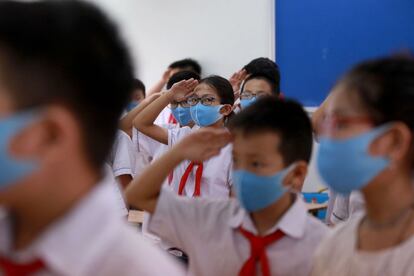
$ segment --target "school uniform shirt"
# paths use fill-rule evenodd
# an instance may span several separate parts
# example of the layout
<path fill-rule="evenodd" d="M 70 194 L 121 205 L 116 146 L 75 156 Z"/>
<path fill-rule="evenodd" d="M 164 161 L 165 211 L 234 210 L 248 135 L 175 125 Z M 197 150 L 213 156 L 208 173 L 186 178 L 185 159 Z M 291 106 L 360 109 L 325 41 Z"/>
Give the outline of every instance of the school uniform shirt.
<path fill-rule="evenodd" d="M 332 210 L 332 213 L 330 219 L 333 224 L 338 224 L 346 221 L 350 219 L 360 212 L 365 210 L 365 202 L 362 193 L 358 191 L 354 191 L 349 195 L 345 195 L 337 194 L 335 200 Z"/>
<path fill-rule="evenodd" d="M 360 276 L 375 276 L 379 275 L 384 276 L 407 276 L 414 275 L 414 236 L 394 247 L 388 249 L 384 249 L 376 252 L 372 251 L 362 251 L 357 249 L 358 237 L 358 227 L 365 213 L 360 213 L 353 218 L 335 229 L 321 244 L 316 253 L 312 275 L 317 276 L 329 276 L 333 275 L 338 276 L 353 275 Z"/>
<path fill-rule="evenodd" d="M 88 276 L 92 275 L 107 276 L 120 275 L 124 276 L 147 275 L 183 275 L 184 273 L 179 265 L 168 256 L 147 243 L 142 237 L 122 220 L 114 207 L 116 203 L 108 179 L 105 178 L 99 183 L 91 191 L 63 216 L 54 222 L 26 249 L 16 252 L 11 248 L 12 235 L 11 230 L 10 218 L 5 211 L 0 218 L 0 256 L 16 261 L 29 262 L 39 258 L 45 263 L 45 267 L 33 275 L 38 276 L 48 276 L 52 275 L 65 276 Z"/>
<path fill-rule="evenodd" d="M 125 132 L 118 130 L 117 132 L 115 141 L 110 156 L 110 163 L 112 167 L 114 176 L 117 177 L 121 175 L 129 175 L 133 178 L 136 174 L 136 162 L 137 160 L 132 141 L 131 139 Z"/>
<path fill-rule="evenodd" d="M 172 109 L 168 106 L 163 109 L 154 122 L 155 124 L 160 125 L 164 125 L 169 124 L 176 123 L 176 121 L 172 114 L 171 110 Z"/>
<path fill-rule="evenodd" d="M 113 193 L 116 200 L 116 208 L 118 211 L 120 216 L 123 217 L 127 217 L 128 213 L 128 211 L 124 196 L 121 188 L 120 185 L 113 174 L 112 170 L 109 164 L 105 164 L 104 167 L 105 174 L 108 180 L 107 182 L 111 187 Z"/>
<path fill-rule="evenodd" d="M 156 159 L 164 153 L 169 149 L 168 145 L 159 142 L 144 134 L 137 129 L 133 127 L 132 134 L 132 141 L 134 146 L 134 150 L 137 155 L 137 160 L 141 160 L 137 164 L 137 174 L 139 175 L 152 161 Z M 145 212 L 142 227 L 142 232 L 144 237 L 151 243 L 161 247 L 163 249 L 167 249 L 171 247 L 170 245 L 161 241 L 160 238 L 148 232 L 147 227 L 149 217 L 149 213 Z M 173 129 L 180 127 L 176 124 L 165 124 L 160 126 L 167 129 Z M 169 186 L 167 181 L 163 184 Z"/>
<path fill-rule="evenodd" d="M 204 162 L 203 163 L 203 171 L 201 183 L 201 197 L 222 198 L 228 198 L 232 184 L 231 171 L 232 173 L 232 146 L 229 144 L 221 150 L 220 154 Z M 186 127 L 177 128 L 168 130 L 168 146 L 172 147 L 183 138 L 199 128 L 198 126 L 192 127 L 194 128 Z M 190 163 L 190 161 L 186 160 L 178 165 L 174 170 L 171 186 L 174 191 L 178 192 L 181 179 Z M 192 173 L 189 175 L 183 194 L 189 197 L 193 197 L 195 187 L 195 183 L 197 164 L 193 169 Z"/>
<path fill-rule="evenodd" d="M 160 195 L 155 211 L 149 223 L 149 229 L 185 252 L 189 255 L 189 274 L 201 276 L 222 275 L 238 275 L 245 262 L 250 256 L 250 243 L 241 233 L 238 227 L 242 226 L 246 230 L 257 235 L 257 231 L 250 217 L 234 198 L 225 200 L 221 199 L 202 198 L 197 200 L 175 195 L 170 190 L 163 188 Z M 266 252 L 269 262 L 271 275 L 296 276 L 309 275 L 311 268 L 311 263 L 314 251 L 321 240 L 327 233 L 328 227 L 307 213 L 307 208 L 301 197 L 297 196 L 293 204 L 282 217 L 265 235 L 272 233 L 279 229 L 285 233 L 284 237 L 266 247 Z M 257 275 L 261 275 L 261 269 L 259 264 L 257 270 Z"/>
<path fill-rule="evenodd" d="M 161 155 L 169 149 L 168 145 L 163 144 L 152 138 L 144 134 L 137 129 L 133 127 L 132 134 L 132 140 L 133 146 L 135 151 L 145 157 L 142 164 L 144 168 L 148 165 L 157 157 Z M 165 124 L 160 126 L 166 129 L 172 129 L 180 127 L 175 124 Z"/>

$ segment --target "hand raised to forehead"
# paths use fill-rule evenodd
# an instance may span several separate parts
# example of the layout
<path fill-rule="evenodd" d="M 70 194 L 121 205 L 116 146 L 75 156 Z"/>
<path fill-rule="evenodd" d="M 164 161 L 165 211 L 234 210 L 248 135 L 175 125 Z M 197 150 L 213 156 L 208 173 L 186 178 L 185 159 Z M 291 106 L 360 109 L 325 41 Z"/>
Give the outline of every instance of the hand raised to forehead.
<path fill-rule="evenodd" d="M 188 80 L 183 80 L 179 82 L 174 84 L 170 89 L 170 93 L 172 93 L 173 100 L 177 101 L 178 102 L 182 101 L 192 94 L 192 93 L 197 85 L 198 85 L 198 81 L 192 78 Z"/>
<path fill-rule="evenodd" d="M 242 69 L 236 72 L 230 77 L 229 81 L 231 84 L 234 92 L 238 92 L 239 94 L 240 87 L 242 82 L 243 82 L 247 75 L 247 71 L 244 69 Z"/>
<path fill-rule="evenodd" d="M 222 148 L 231 142 L 231 136 L 230 132 L 226 129 L 204 128 L 194 132 L 183 139 L 181 141 L 177 146 L 180 152 L 186 160 L 197 161 L 201 162 L 209 159 L 219 154 Z"/>

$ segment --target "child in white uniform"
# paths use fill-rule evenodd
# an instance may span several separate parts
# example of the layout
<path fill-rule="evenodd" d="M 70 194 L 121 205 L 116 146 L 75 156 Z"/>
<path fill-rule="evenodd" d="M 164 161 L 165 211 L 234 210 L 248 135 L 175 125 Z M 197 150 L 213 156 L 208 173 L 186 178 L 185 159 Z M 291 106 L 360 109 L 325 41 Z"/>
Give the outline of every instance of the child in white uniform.
<path fill-rule="evenodd" d="M 365 211 L 338 228 L 323 242 L 318 250 L 314 267 L 313 276 L 336 275 L 414 275 L 414 192 L 413 178 L 414 122 L 414 59 L 404 57 L 392 57 L 365 62 L 355 67 L 342 78 L 330 94 L 330 101 L 326 108 L 326 117 L 322 126 L 319 130 L 321 135 L 318 159 L 318 165 L 321 176 L 330 187 L 339 193 L 348 194 L 355 189 L 361 191 L 365 202 Z"/>
<path fill-rule="evenodd" d="M 165 92 L 140 113 L 134 120 L 134 126 L 148 136 L 170 147 L 194 130 L 189 127 L 183 127 L 176 129 L 165 129 L 153 123 L 155 119 L 164 107 L 171 103 L 178 106 L 189 105 L 192 119 L 199 127 L 208 127 L 223 128 L 228 116 L 232 113 L 232 106 L 234 103 L 234 95 L 230 83 L 224 78 L 217 76 L 211 76 L 200 81 L 190 80 L 180 82 L 173 85 L 171 89 Z M 203 163 L 198 163 L 185 160 L 176 167 L 173 171 L 173 178 L 171 182 L 171 186 L 176 193 L 190 197 L 214 197 L 212 198 L 228 197 L 231 185 L 231 147 L 227 145 L 214 160 L 210 160 Z"/>
<path fill-rule="evenodd" d="M 102 168 L 114 141 L 119 117 L 132 92 L 133 71 L 129 56 L 112 23 L 92 5 L 76 1 L 47 1 L 23 2 L 1 1 L 0 6 L 0 190 L 0 204 L 4 211 L 0 219 L 0 270 L 2 275 L 99 275 L 103 276 L 122 275 L 182 275 L 182 270 L 167 256 L 149 245 L 122 220 L 116 207 L 112 183 L 113 178 L 105 178 Z"/>
<path fill-rule="evenodd" d="M 184 138 L 162 157 L 157 160 L 137 179 L 128 188 L 126 192 L 128 200 L 131 204 L 152 213 L 149 229 L 189 254 L 189 274 L 194 275 L 258 275 L 259 270 L 264 275 L 309 275 L 314 251 L 328 230 L 327 226 L 308 214 L 305 204 L 298 191 L 300 191 L 307 172 L 307 165 L 311 156 L 312 140 L 311 124 L 305 112 L 299 104 L 289 101 L 282 102 L 273 97 L 261 99 L 239 113 L 229 125 L 233 135 L 234 183 L 234 191 L 237 199 L 216 199 L 210 198 L 194 199 L 177 196 L 168 189 L 162 187 L 162 183 L 170 170 L 185 159 L 201 161 L 206 160 L 217 154 L 231 140 L 231 134 L 223 129 L 202 129 Z"/>

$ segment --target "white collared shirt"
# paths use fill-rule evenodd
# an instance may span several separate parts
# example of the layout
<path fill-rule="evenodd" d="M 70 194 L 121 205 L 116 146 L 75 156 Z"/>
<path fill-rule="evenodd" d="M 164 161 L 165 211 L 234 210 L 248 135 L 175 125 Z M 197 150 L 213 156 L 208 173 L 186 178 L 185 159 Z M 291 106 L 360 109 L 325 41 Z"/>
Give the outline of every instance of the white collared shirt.
<path fill-rule="evenodd" d="M 204 162 L 203 163 L 203 173 L 201 183 L 201 197 L 220 198 L 228 198 L 232 184 L 232 146 L 228 145 L 221 150 L 220 154 Z M 199 128 L 198 125 L 192 128 L 188 127 L 184 127 L 168 130 L 168 142 L 169 148 L 173 146 L 183 138 Z M 178 192 L 180 181 L 191 161 L 184 161 L 177 166 L 174 171 L 171 186 L 174 191 Z M 197 166 L 195 166 L 187 181 L 183 195 L 190 197 L 193 197 L 195 186 L 195 174 Z"/>
<path fill-rule="evenodd" d="M 131 138 L 124 132 L 118 129 L 116 136 L 114 144 L 112 148 L 112 151 L 110 155 L 109 162 L 113 170 L 113 173 L 115 177 L 122 175 L 129 175 L 133 178 L 136 174 L 136 164 L 137 160 L 136 155 L 134 151 L 133 144 Z"/>
<path fill-rule="evenodd" d="M 170 106 L 166 106 L 160 113 L 157 117 L 154 123 L 158 125 L 162 125 L 171 124 L 170 119 L 172 115 L 171 109 Z"/>
<path fill-rule="evenodd" d="M 348 221 L 336 227 L 334 231 L 322 242 L 315 255 L 314 267 L 312 273 L 315 276 L 346 276 L 350 275 L 361 276 L 409 276 L 414 275 L 414 236 L 396 246 L 378 251 L 364 251 L 358 250 L 358 228 L 365 212 L 360 212 Z"/>
<path fill-rule="evenodd" d="M 69 211 L 62 217 L 53 223 L 27 248 L 22 251 L 16 252 L 11 249 L 10 219 L 6 211 L 0 219 L 0 254 L 15 261 L 29 262 L 36 258 L 41 258 L 46 265 L 46 269 L 36 274 L 44 276 L 56 275 L 63 276 L 84 276 L 97 275 L 102 276 L 131 275 L 183 275 L 184 273 L 178 265 L 168 256 L 145 242 L 142 237 L 123 221 L 119 216 L 111 185 L 106 178 L 82 199 Z"/>
<path fill-rule="evenodd" d="M 190 258 L 189 271 L 191 275 L 237 275 L 245 262 L 250 256 L 250 245 L 248 240 L 237 229 L 242 225 L 246 230 L 258 234 L 249 216 L 239 204 L 236 199 L 219 199 L 215 200 L 210 198 L 193 199 L 177 196 L 167 189 L 163 188 L 160 195 L 156 209 L 149 223 L 149 229 L 167 241 L 186 252 Z M 309 275 L 311 268 L 311 260 L 318 244 L 328 231 L 328 227 L 316 219 L 307 214 L 306 206 L 301 197 L 297 197 L 294 203 L 273 228 L 269 230 L 269 234 L 280 228 L 286 235 L 281 240 L 269 245 L 266 249 L 272 275 L 296 276 Z"/>
<path fill-rule="evenodd" d="M 143 157 L 139 165 L 138 170 L 139 170 L 138 174 L 147 166 L 154 160 L 168 150 L 168 145 L 163 144 L 148 136 L 144 134 L 134 127 L 132 130 L 132 136 L 133 150 L 139 155 Z M 166 129 L 172 129 L 180 127 L 175 124 L 165 124 L 160 126 Z"/>

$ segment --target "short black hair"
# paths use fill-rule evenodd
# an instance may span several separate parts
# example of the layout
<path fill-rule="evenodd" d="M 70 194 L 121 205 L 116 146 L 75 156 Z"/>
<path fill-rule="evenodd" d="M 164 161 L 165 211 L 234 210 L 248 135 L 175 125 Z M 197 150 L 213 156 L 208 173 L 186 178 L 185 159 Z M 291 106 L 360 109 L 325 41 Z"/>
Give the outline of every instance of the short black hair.
<path fill-rule="evenodd" d="M 174 62 L 169 65 L 169 68 L 174 69 L 180 69 L 192 71 L 200 75 L 202 70 L 200 64 L 195 60 L 190 58 L 186 58 L 186 59 L 179 60 Z"/>
<path fill-rule="evenodd" d="M 347 73 L 344 77 L 340 79 L 339 84 L 344 85 L 349 93 L 356 94 L 361 103 L 376 125 L 381 125 L 390 122 L 398 121 L 404 123 L 410 130 L 414 138 L 414 56 L 399 56 L 401 55 L 366 61 L 357 65 Z M 411 146 L 411 168 L 414 168 L 414 139 L 412 139 Z"/>
<path fill-rule="evenodd" d="M 241 92 L 245 91 L 244 90 L 245 84 L 249 81 L 255 79 L 263 80 L 267 82 L 270 85 L 272 92 L 275 96 L 279 96 L 280 94 L 279 88 L 279 84 L 272 75 L 271 75 L 264 73 L 254 73 L 256 74 L 252 74 L 245 79 L 241 88 Z"/>
<path fill-rule="evenodd" d="M 268 58 L 263 57 L 259 57 L 259 58 L 254 59 L 248 63 L 248 64 L 243 67 L 249 75 L 256 74 L 261 74 L 266 75 L 270 78 L 274 80 L 276 84 L 276 90 L 279 95 L 280 91 L 280 73 L 279 66 L 273 61 Z"/>
<path fill-rule="evenodd" d="M 114 140 L 119 118 L 124 107 L 130 99 L 133 89 L 133 70 L 128 52 L 115 26 L 103 13 L 91 4 L 74 0 L 50 1 L 27 2 L 0 1 L 0 64 L 2 81 L 7 86 L 17 110 L 36 108 L 52 104 L 59 104 L 66 107 L 78 121 L 80 127 L 84 150 L 89 162 L 94 168 L 99 169 L 104 163 Z"/>
<path fill-rule="evenodd" d="M 172 75 L 168 81 L 166 87 L 168 89 L 170 89 L 174 84 L 183 80 L 188 80 L 192 78 L 196 80 L 200 80 L 201 76 L 197 73 L 192 71 L 181 71 Z"/>
<path fill-rule="evenodd" d="M 273 132 L 280 136 L 281 142 L 278 149 L 282 156 L 285 166 L 287 166 L 297 161 L 304 161 L 309 162 L 311 157 L 313 140 L 311 123 L 307 114 L 301 105 L 295 101 L 291 100 L 281 100 L 275 97 L 267 96 L 260 98 L 251 105 L 244 109 L 231 119 L 228 125 L 231 131 L 240 131 L 245 135 L 250 135 L 268 131 Z"/>
<path fill-rule="evenodd" d="M 144 97 L 146 96 L 146 88 L 143 82 L 140 80 L 136 78 L 134 78 L 133 83 L 133 88 L 134 90 L 138 90 L 142 92 Z"/>

